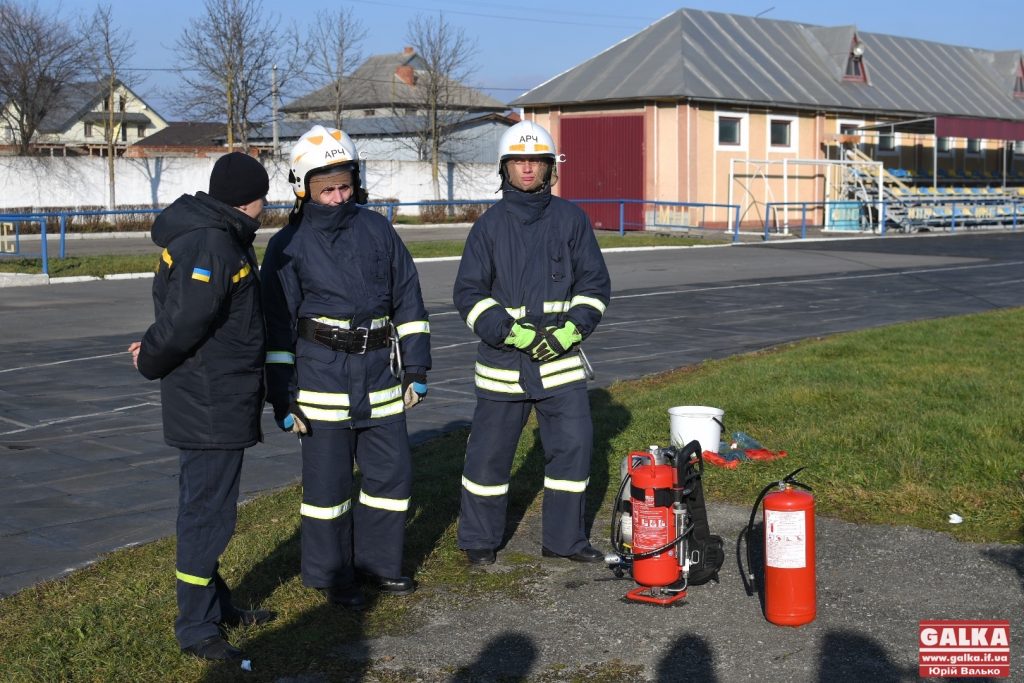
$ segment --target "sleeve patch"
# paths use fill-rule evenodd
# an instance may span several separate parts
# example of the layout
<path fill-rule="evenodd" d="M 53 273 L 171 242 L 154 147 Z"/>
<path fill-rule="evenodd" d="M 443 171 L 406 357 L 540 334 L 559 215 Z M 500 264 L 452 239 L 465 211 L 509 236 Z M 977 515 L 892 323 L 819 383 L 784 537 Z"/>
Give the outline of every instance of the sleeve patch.
<path fill-rule="evenodd" d="M 204 282 L 209 282 L 211 277 L 211 270 L 195 267 L 192 273 L 192 279 L 198 280 Z"/>

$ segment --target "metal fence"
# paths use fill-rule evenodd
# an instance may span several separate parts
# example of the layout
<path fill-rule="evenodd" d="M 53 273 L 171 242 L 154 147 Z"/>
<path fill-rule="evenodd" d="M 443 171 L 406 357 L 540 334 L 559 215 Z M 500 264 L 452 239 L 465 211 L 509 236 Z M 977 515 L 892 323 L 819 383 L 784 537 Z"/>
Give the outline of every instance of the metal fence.
<path fill-rule="evenodd" d="M 1015 197 L 969 199 L 953 196 L 891 199 L 878 202 L 841 201 L 775 202 L 766 204 L 763 228 L 763 240 L 797 235 L 804 240 L 812 230 L 836 235 L 858 233 L 885 235 L 890 232 L 944 231 L 953 232 L 965 229 L 996 229 L 1016 231 L 1019 222 L 1024 221 L 1024 199 Z"/>

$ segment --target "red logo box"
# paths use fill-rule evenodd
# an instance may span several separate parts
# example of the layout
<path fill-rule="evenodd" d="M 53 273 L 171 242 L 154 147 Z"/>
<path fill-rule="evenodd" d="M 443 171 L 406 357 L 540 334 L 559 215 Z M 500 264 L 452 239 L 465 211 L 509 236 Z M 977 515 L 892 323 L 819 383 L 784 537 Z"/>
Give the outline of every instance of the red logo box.
<path fill-rule="evenodd" d="M 930 620 L 919 622 L 919 676 L 927 678 L 946 677 L 971 677 L 1008 678 L 1010 670 L 1010 638 L 1009 621 L 975 621 Z"/>

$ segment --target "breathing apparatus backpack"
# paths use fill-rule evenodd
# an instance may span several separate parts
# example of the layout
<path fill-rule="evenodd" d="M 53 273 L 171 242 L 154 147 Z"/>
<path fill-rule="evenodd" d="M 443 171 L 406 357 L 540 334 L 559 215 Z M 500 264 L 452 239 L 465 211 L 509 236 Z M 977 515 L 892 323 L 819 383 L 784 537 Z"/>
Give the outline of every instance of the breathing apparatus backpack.
<path fill-rule="evenodd" d="M 631 453 L 624 463 L 624 472 L 612 521 L 611 542 L 616 556 L 609 559 L 610 568 L 621 578 L 628 570 L 636 582 L 648 588 L 632 591 L 626 596 L 631 599 L 665 605 L 683 597 L 687 586 L 703 584 L 718 579 L 718 573 L 724 561 L 723 539 L 710 533 L 702 482 L 703 466 L 702 447 L 695 439 L 685 446 Z"/>
<path fill-rule="evenodd" d="M 692 528 L 688 544 L 688 551 L 691 562 L 688 577 L 688 585 L 702 585 L 711 580 L 718 581 L 718 573 L 725 560 L 722 537 L 710 533 L 702 481 L 704 463 L 701 448 L 698 441 L 691 441 L 677 457 L 683 457 L 688 451 L 692 453 L 691 446 L 696 445 L 696 458 L 686 457 L 686 466 L 684 479 L 681 483 L 684 496 L 683 501 L 688 512 Z"/>

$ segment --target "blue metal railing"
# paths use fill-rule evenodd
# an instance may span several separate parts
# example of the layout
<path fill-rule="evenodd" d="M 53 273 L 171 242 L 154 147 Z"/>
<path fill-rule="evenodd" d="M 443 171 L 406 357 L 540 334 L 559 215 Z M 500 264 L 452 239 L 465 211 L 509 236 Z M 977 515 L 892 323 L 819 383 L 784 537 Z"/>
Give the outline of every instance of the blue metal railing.
<path fill-rule="evenodd" d="M 1020 218 L 1024 216 L 1024 199 L 1015 197 L 970 199 L 953 196 L 924 197 L 890 199 L 878 202 L 852 202 L 847 200 L 795 202 L 769 202 L 765 207 L 763 238 L 769 240 L 773 228 L 788 227 L 792 213 L 799 213 L 800 238 L 806 238 L 809 226 L 838 231 L 862 231 L 866 227 L 884 236 L 893 224 L 903 229 L 942 228 L 954 232 L 961 227 L 1008 227 L 1015 232 Z M 836 220 L 833 208 L 849 209 L 856 207 L 856 225 L 847 224 L 848 216 Z M 811 222 L 807 219 L 811 213 L 820 214 L 822 220 Z"/>
<path fill-rule="evenodd" d="M 40 235 L 40 255 L 43 273 L 49 275 L 48 223 L 53 220 L 57 221 L 59 228 L 59 259 L 67 258 L 66 244 L 70 221 L 77 218 L 156 215 L 164 209 L 138 208 L 136 209 L 58 211 L 0 214 L 0 222 L 12 223 L 14 227 L 15 251 L 0 255 L 21 256 L 21 225 L 25 223 L 38 223 Z M 623 236 L 627 230 L 626 205 L 641 205 L 678 211 L 700 212 L 702 217 L 691 225 L 665 224 L 663 227 L 678 228 L 682 227 L 704 229 L 706 211 L 724 209 L 727 215 L 726 230 L 732 233 L 733 242 L 739 241 L 739 227 L 740 209 L 738 205 L 703 203 L 652 201 L 636 199 L 580 199 L 571 201 L 579 205 L 596 204 L 612 204 L 618 207 L 618 233 Z M 488 207 L 497 202 L 496 198 L 476 200 L 451 200 L 408 202 L 369 202 L 366 207 L 380 211 L 393 223 L 398 207 L 444 207 L 450 211 L 458 206 L 481 206 Z M 268 204 L 267 210 L 289 210 L 292 204 Z M 638 228 L 658 227 L 662 224 L 655 222 L 641 221 Z"/>

